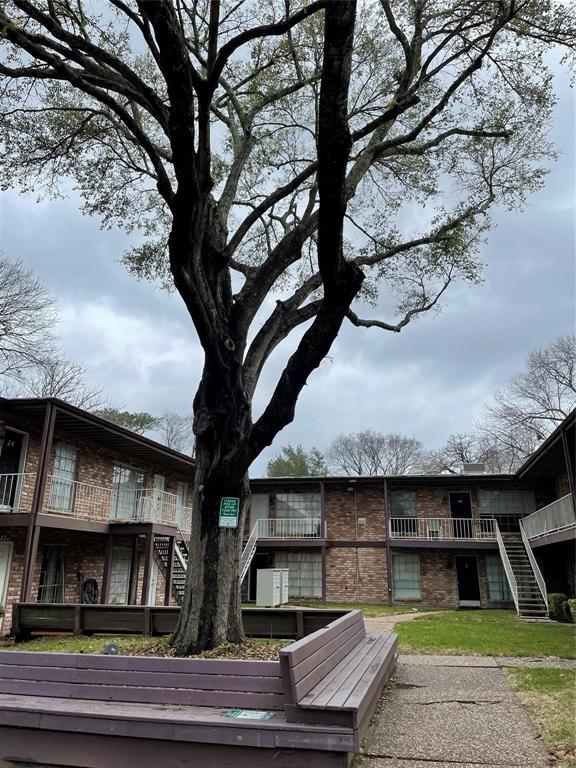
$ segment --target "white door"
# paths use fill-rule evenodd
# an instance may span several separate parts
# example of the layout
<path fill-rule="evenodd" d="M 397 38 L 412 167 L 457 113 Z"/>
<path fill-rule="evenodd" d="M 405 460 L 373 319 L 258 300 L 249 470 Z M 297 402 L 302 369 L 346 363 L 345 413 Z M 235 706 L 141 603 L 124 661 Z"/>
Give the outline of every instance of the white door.
<path fill-rule="evenodd" d="M 12 546 L 11 542 L 0 541 L 0 606 L 5 606 L 10 572 L 11 557 L 12 551 Z M 0 617 L 0 628 L 2 625 L 2 620 Z"/>
<path fill-rule="evenodd" d="M 77 462 L 77 451 L 73 448 L 62 445 L 58 445 L 55 452 L 54 467 L 51 481 L 49 503 L 50 510 L 62 513 L 68 513 L 72 511 L 74 496 L 74 483 L 76 478 Z"/>
<path fill-rule="evenodd" d="M 265 520 L 269 518 L 269 494 L 255 494 L 251 496 L 250 519 L 250 531 L 252 531 L 258 520 Z M 265 535 L 265 531 L 261 530 L 259 535 L 263 536 Z"/>

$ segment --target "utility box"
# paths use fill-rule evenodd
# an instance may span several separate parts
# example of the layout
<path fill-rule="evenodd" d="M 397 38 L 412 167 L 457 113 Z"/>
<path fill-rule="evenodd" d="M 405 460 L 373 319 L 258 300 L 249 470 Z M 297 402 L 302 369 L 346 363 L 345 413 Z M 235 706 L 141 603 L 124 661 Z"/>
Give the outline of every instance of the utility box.
<path fill-rule="evenodd" d="M 273 569 L 258 569 L 257 574 L 256 605 L 263 607 L 275 607 L 288 601 L 288 569 Z"/>

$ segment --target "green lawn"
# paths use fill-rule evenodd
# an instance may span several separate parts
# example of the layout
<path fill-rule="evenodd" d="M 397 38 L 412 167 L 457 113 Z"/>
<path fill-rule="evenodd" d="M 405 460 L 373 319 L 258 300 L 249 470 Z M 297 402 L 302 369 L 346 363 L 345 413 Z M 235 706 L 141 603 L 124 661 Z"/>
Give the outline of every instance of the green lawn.
<path fill-rule="evenodd" d="M 428 606 L 408 604 L 404 605 L 375 604 L 361 603 L 326 603 L 319 601 L 294 600 L 294 606 L 338 610 L 352 610 L 357 609 L 361 610 L 364 616 L 368 618 L 391 615 L 415 613 L 444 610 L 436 606 Z"/>
<path fill-rule="evenodd" d="M 453 611 L 397 624 L 394 631 L 399 634 L 401 651 L 438 654 L 519 656 L 556 656 L 564 658 L 576 658 L 576 626 L 554 623 L 546 624 L 523 622 L 513 611 L 493 610 Z"/>
<path fill-rule="evenodd" d="M 559 759 L 558 768 L 576 768 L 576 670 L 552 669 L 508 669 L 506 672 L 511 686 L 527 709 L 540 731 L 545 742 L 553 754 Z"/>

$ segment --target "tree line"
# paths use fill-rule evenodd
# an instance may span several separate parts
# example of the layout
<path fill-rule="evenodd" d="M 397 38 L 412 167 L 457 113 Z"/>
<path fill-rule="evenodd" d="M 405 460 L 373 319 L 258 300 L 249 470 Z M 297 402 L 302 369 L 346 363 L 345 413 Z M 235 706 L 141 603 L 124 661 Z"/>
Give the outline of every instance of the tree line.
<path fill-rule="evenodd" d="M 481 418 L 474 423 L 469 431 L 452 434 L 440 449 L 427 450 L 417 438 L 371 430 L 338 435 L 323 453 L 317 447 L 307 452 L 300 446 L 284 446 L 280 454 L 268 462 L 267 475 L 271 477 L 285 476 L 358 475 L 459 474 L 465 464 L 483 464 L 487 473 L 507 473 L 515 471 L 538 445 L 576 406 L 576 335 L 563 335 L 545 347 L 531 352 L 526 360 L 524 369 L 512 378 L 506 387 L 496 392 Z"/>

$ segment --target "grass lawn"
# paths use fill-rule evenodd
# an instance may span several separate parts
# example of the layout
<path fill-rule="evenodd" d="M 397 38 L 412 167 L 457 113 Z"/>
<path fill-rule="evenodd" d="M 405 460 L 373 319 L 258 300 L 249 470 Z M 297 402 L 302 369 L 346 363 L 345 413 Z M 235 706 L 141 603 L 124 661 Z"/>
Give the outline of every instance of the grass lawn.
<path fill-rule="evenodd" d="M 165 656 L 172 655 L 169 643 L 170 636 L 154 637 L 144 637 L 140 635 L 95 635 L 91 636 L 74 636 L 42 637 L 16 644 L 12 641 L 0 641 L 0 650 L 26 651 L 64 653 L 82 653 L 87 654 L 102 653 L 105 646 L 111 642 L 118 646 L 120 655 L 151 655 Z M 253 639 L 248 640 L 240 646 L 229 644 L 224 644 L 216 649 L 198 655 L 203 658 L 244 659 L 253 659 L 276 660 L 279 649 L 293 641 L 287 640 Z"/>
<path fill-rule="evenodd" d="M 435 616 L 422 617 L 414 621 L 397 623 L 394 631 L 399 634 L 401 651 L 438 654 L 521 656 L 576 658 L 576 629 L 574 625 L 552 623 L 544 624 L 524 622 L 512 611 L 496 610 L 480 610 L 476 611 L 454 611 Z"/>
<path fill-rule="evenodd" d="M 506 673 L 510 683 L 539 729 L 546 744 L 559 761 L 556 765 L 560 768 L 576 768 L 576 669 L 507 669 Z"/>
<path fill-rule="evenodd" d="M 415 613 L 444 610 L 436 606 L 428 606 L 408 604 L 404 605 L 375 604 L 359 603 L 326 603 L 318 601 L 294 600 L 294 606 L 338 610 L 352 610 L 357 609 L 361 610 L 364 616 L 368 618 L 391 615 Z"/>

